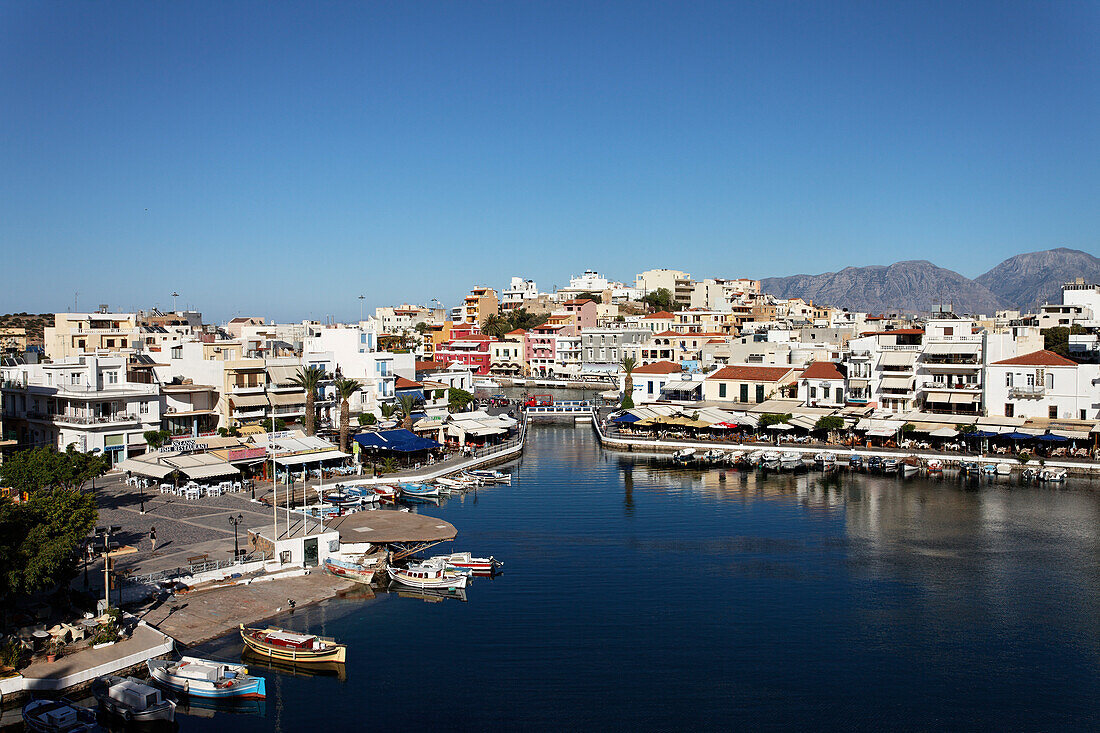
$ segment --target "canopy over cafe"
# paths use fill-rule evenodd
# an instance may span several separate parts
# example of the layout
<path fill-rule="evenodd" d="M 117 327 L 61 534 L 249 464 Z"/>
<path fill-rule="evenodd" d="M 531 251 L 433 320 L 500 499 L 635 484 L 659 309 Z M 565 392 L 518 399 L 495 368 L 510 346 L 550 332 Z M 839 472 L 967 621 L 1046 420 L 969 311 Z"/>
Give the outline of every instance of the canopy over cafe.
<path fill-rule="evenodd" d="M 264 451 L 270 446 L 274 457 L 274 462 L 279 470 L 280 476 L 332 468 L 342 464 L 352 456 L 339 450 L 336 445 L 316 436 L 307 436 L 301 431 L 282 431 L 272 434 L 258 434 L 251 436 L 252 446 Z M 269 466 L 265 463 L 263 468 L 265 480 L 268 476 Z"/>
<path fill-rule="evenodd" d="M 177 482 L 180 478 L 205 482 L 227 478 L 238 479 L 249 472 L 250 467 L 262 461 L 266 453 L 241 443 L 239 438 L 210 436 L 201 438 L 175 440 L 158 450 L 120 462 L 117 467 L 132 475 L 164 481 L 172 476 Z"/>

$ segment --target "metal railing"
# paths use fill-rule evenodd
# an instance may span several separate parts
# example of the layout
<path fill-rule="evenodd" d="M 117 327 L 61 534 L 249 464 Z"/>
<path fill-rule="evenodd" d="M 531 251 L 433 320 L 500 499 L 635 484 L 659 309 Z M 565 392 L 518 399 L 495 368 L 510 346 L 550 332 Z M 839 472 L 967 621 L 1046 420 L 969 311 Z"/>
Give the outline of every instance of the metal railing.
<path fill-rule="evenodd" d="M 185 567 L 176 567 L 141 575 L 133 575 L 126 577 L 125 582 L 133 584 L 151 585 L 181 577 L 192 576 L 200 573 L 229 568 L 249 563 L 270 560 L 274 558 L 274 553 L 255 551 L 246 554 L 242 553 L 239 559 L 212 560 L 190 563 Z"/>

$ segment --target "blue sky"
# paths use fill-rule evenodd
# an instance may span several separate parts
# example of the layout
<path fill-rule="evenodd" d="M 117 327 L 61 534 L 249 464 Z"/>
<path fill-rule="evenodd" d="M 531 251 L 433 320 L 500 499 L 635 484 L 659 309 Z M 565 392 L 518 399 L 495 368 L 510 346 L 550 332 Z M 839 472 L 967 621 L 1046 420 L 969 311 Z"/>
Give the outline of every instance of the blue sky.
<path fill-rule="evenodd" d="M 698 277 L 770 276 L 923 258 L 974 277 L 1012 254 L 1064 245 L 1100 254 L 1100 5 L 1093 3 L 676 3 L 557 2 L 540 3 L 0 3 L 0 312 L 54 310 L 105 303 L 121 308 L 171 305 L 171 291 L 217 320 L 242 313 L 290 319 L 358 316 L 360 294 L 372 305 L 437 298 L 450 305 L 475 281 L 500 288 L 512 273 L 534 278 L 546 289 L 589 267 L 621 280 L 650 267 L 679 267 Z"/>

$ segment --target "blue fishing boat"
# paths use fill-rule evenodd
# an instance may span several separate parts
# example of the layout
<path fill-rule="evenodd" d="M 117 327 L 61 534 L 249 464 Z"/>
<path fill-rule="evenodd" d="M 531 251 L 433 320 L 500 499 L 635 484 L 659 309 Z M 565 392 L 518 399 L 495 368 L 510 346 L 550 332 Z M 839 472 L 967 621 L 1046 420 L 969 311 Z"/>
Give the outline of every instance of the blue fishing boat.
<path fill-rule="evenodd" d="M 249 675 L 247 666 L 185 656 L 179 660 L 149 659 L 147 665 L 151 680 L 161 686 L 190 696 L 221 699 L 257 699 L 266 697 L 265 678 Z"/>
<path fill-rule="evenodd" d="M 440 490 L 438 486 L 429 485 L 420 483 L 401 483 L 400 487 L 402 495 L 412 497 L 426 497 L 433 498 L 440 496 Z"/>
<path fill-rule="evenodd" d="M 853 470 L 861 470 L 863 467 L 863 460 L 862 456 L 856 454 L 852 454 L 849 459 L 849 468 Z"/>

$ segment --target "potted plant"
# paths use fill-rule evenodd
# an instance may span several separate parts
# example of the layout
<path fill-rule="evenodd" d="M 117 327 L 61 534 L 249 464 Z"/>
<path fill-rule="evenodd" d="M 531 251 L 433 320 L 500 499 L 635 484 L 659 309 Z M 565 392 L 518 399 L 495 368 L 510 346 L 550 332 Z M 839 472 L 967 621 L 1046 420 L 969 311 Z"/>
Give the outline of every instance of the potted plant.
<path fill-rule="evenodd" d="M 65 645 L 61 639 L 55 638 L 46 645 L 46 659 L 47 663 L 53 663 L 57 658 L 61 656 Z"/>

